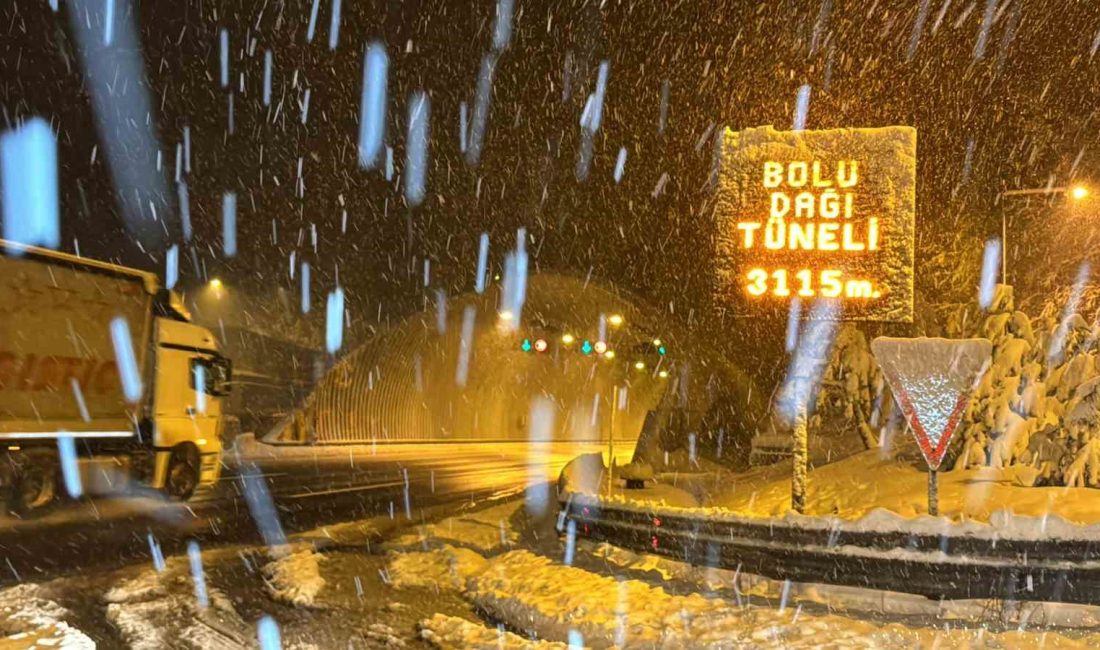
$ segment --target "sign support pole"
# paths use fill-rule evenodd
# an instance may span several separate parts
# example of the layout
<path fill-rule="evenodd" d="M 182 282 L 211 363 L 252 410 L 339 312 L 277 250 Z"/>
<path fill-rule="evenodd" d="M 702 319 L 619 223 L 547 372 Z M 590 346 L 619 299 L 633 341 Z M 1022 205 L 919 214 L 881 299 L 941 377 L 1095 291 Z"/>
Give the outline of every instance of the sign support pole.
<path fill-rule="evenodd" d="M 798 397 L 793 427 L 792 458 L 793 466 L 791 500 L 793 511 L 803 515 L 805 510 L 808 455 L 808 408 L 806 399 Z"/>
<path fill-rule="evenodd" d="M 928 477 L 928 511 L 930 516 L 938 516 L 938 477 L 937 470 L 929 468 Z"/>
<path fill-rule="evenodd" d="M 608 442 L 608 494 L 610 497 L 613 493 L 613 476 L 615 463 L 614 458 L 614 446 L 613 442 L 615 430 L 615 412 L 617 408 L 619 387 L 615 386 L 613 390 L 613 397 L 610 409 L 609 437 Z"/>

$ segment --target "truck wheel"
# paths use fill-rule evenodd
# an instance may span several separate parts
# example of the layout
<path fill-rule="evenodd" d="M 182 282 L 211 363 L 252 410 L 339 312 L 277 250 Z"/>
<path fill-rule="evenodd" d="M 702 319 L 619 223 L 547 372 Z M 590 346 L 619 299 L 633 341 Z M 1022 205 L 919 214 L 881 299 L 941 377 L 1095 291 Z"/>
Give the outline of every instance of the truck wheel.
<path fill-rule="evenodd" d="M 57 494 L 58 466 L 56 458 L 48 454 L 28 454 L 28 458 L 23 462 L 15 474 L 10 494 L 9 507 L 13 513 L 23 516 L 39 513 L 54 501 Z"/>
<path fill-rule="evenodd" d="M 168 464 L 164 490 L 172 499 L 187 500 L 192 496 L 199 482 L 200 460 L 197 448 L 189 443 L 184 443 L 173 448 Z"/>

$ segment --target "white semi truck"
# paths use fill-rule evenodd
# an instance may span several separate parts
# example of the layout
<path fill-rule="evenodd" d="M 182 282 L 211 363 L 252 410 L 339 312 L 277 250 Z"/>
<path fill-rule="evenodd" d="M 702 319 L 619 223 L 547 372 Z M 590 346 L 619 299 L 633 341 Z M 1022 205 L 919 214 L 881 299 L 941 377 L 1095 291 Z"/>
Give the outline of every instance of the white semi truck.
<path fill-rule="evenodd" d="M 0 240 L 0 469 L 0 494 L 10 510 L 24 514 L 45 506 L 61 494 L 62 475 L 78 473 L 84 493 L 108 486 L 112 491 L 136 481 L 176 499 L 188 499 L 197 490 L 218 481 L 221 462 L 222 398 L 228 394 L 232 364 L 220 354 L 212 332 L 192 323 L 178 295 L 159 286 L 157 275 L 95 260 Z"/>

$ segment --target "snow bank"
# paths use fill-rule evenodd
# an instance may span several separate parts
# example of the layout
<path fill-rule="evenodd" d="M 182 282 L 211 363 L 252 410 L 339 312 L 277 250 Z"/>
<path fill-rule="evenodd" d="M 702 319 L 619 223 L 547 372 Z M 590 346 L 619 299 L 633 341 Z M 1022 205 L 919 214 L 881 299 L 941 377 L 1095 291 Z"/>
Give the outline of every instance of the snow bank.
<path fill-rule="evenodd" d="M 168 646 L 171 631 L 162 623 L 173 616 L 176 602 L 166 599 L 145 602 L 140 601 L 126 604 L 110 603 L 107 608 L 107 619 L 118 628 L 119 633 L 132 650 L 152 650 Z"/>
<path fill-rule="evenodd" d="M 276 551 L 277 559 L 265 565 L 262 570 L 267 590 L 272 599 L 292 605 L 306 607 L 317 607 L 317 597 L 327 583 L 320 575 L 320 563 L 323 558 L 311 545 L 304 546 L 284 548 Z"/>
<path fill-rule="evenodd" d="M 1028 620 L 1021 622 L 1017 630 L 1000 634 L 983 628 L 967 629 L 911 628 L 895 624 L 880 626 L 858 619 L 806 613 L 782 597 L 778 608 L 741 606 L 721 598 L 709 598 L 696 594 L 679 596 L 635 580 L 619 580 L 559 564 L 526 551 L 513 551 L 493 559 L 485 572 L 470 579 L 467 597 L 491 616 L 514 628 L 548 639 L 566 639 L 579 632 L 587 646 L 602 648 L 614 646 L 629 648 L 734 647 L 838 648 L 933 647 L 1088 648 L 1100 645 L 1100 635 L 1067 637 L 1047 631 L 1027 631 Z"/>
<path fill-rule="evenodd" d="M 420 637 L 435 647 L 444 650 L 555 650 L 569 648 L 567 644 L 562 643 L 527 639 L 507 631 L 492 628 L 460 618 L 436 613 L 432 618 L 423 620 L 419 623 Z"/>
<path fill-rule="evenodd" d="M 596 544 L 582 540 L 578 545 L 579 549 L 614 565 L 640 572 L 656 572 L 665 580 L 675 580 L 695 585 L 701 589 L 744 597 L 746 603 L 757 597 L 773 603 L 782 601 L 784 591 L 789 602 L 795 603 L 804 602 L 825 605 L 832 611 L 857 612 L 957 620 L 973 623 L 994 623 L 1004 625 L 1030 624 L 1036 626 L 1079 628 L 1100 627 L 1100 607 L 1026 601 L 996 601 L 984 599 L 934 600 L 912 594 L 840 585 L 788 582 L 747 573 L 709 567 L 700 567 L 661 556 L 636 553 L 604 543 Z"/>
<path fill-rule="evenodd" d="M 669 483 L 678 482 L 688 485 L 698 483 L 699 479 L 712 480 L 717 477 L 718 473 L 661 471 L 655 480 L 646 481 L 646 488 L 626 490 L 622 474 L 616 474 L 615 484 L 611 488 L 612 492 L 632 501 L 648 503 L 656 506 L 669 505 L 680 507 L 693 507 L 699 505 L 699 501 L 690 491 Z M 569 493 L 592 494 L 606 494 L 607 482 L 603 479 L 607 470 L 599 454 L 584 454 L 567 463 L 559 478 L 558 489 L 558 500 L 568 498 Z M 668 467 L 689 466 L 687 450 L 665 453 L 664 469 Z M 718 472 L 722 469 L 703 460 L 701 464 L 710 466 L 714 472 Z M 678 462 L 677 456 L 682 457 L 684 462 Z"/>
<path fill-rule="evenodd" d="M 52 600 L 46 598 L 42 588 L 33 584 L 22 584 L 17 586 L 0 590 L 0 648 L 8 649 L 40 647 L 57 647 L 75 650 L 95 649 L 96 645 L 94 641 L 79 630 L 70 626 L 64 619 L 70 616 L 69 612 Z"/>
<path fill-rule="evenodd" d="M 1096 608 L 1035 603 L 996 603 L 976 600 L 939 603 L 910 596 L 858 589 L 784 583 L 722 570 L 702 570 L 669 560 L 629 554 L 606 546 L 601 556 L 613 563 L 658 571 L 666 578 L 702 580 L 708 588 L 729 589 L 734 595 L 675 595 L 640 580 L 613 578 L 566 565 L 521 549 L 486 559 L 468 549 L 446 547 L 426 552 L 391 553 L 388 576 L 393 585 L 457 590 L 487 616 L 531 637 L 559 643 L 544 643 L 440 614 L 420 622 L 421 638 L 438 648 L 561 648 L 564 642 L 581 638 L 584 646 L 597 648 L 764 647 L 813 648 L 825 647 L 941 647 L 1084 648 L 1100 646 L 1100 635 L 1065 637 L 1040 628 L 1055 625 L 1082 627 L 1096 624 Z M 992 620 L 1018 628 L 1013 632 L 993 633 L 983 628 L 883 626 L 857 618 L 803 612 L 801 602 L 824 603 L 833 609 L 839 601 L 861 610 L 944 619 Z"/>
<path fill-rule="evenodd" d="M 387 648 L 403 648 L 407 646 L 405 640 L 398 636 L 396 631 L 391 627 L 383 623 L 372 623 L 363 631 L 363 635 L 377 646 Z"/>
<path fill-rule="evenodd" d="M 143 602 L 168 595 L 165 586 L 161 580 L 161 572 L 145 570 L 137 576 L 122 582 L 109 589 L 105 596 L 105 600 L 109 603 Z M 182 558 L 175 557 L 168 560 L 165 565 L 165 578 L 179 573 L 182 565 Z"/>
<path fill-rule="evenodd" d="M 107 619 L 115 626 L 131 650 L 157 650 L 168 647 L 181 648 L 232 650 L 248 648 L 255 631 L 237 613 L 228 598 L 209 582 L 209 574 L 205 575 L 209 607 L 199 607 L 187 557 L 169 557 L 162 572 L 149 568 L 111 588 L 105 595 Z"/>
<path fill-rule="evenodd" d="M 398 588 L 417 587 L 443 588 L 459 591 L 465 590 L 468 578 L 483 572 L 488 565 L 488 561 L 476 552 L 468 549 L 444 545 L 444 547 L 423 552 L 391 553 L 388 564 L 388 579 L 391 585 Z"/>
<path fill-rule="evenodd" d="M 519 535 L 511 525 L 511 519 L 523 505 L 522 501 L 515 500 L 504 504 L 483 510 L 445 519 L 439 522 L 418 526 L 414 532 L 405 534 L 385 544 L 385 548 L 397 549 L 404 548 L 434 548 L 445 545 L 470 547 L 484 553 L 491 553 L 514 546 L 519 540 Z"/>
<path fill-rule="evenodd" d="M 178 582 L 181 574 L 187 571 L 185 559 L 178 557 L 167 558 L 164 573 L 147 568 L 139 574 L 112 587 L 106 594 L 108 620 L 117 627 L 120 635 L 135 650 L 153 649 L 166 646 L 173 630 L 165 623 L 179 613 L 175 609 L 182 604 L 168 594 L 172 583 Z"/>
<path fill-rule="evenodd" d="M 875 509 L 856 520 L 849 520 L 838 517 L 822 517 L 790 513 L 777 517 L 747 516 L 726 508 L 713 507 L 684 508 L 612 497 L 612 499 L 599 499 L 601 503 L 610 503 L 620 510 L 648 513 L 664 513 L 672 515 L 704 518 L 712 522 L 724 521 L 737 524 L 753 524 L 784 525 L 813 530 L 847 532 L 909 533 L 1002 540 L 1034 541 L 1054 538 L 1080 540 L 1095 540 L 1100 533 L 1100 524 L 1083 526 L 1068 522 L 1056 515 L 1033 517 L 1002 511 L 994 512 L 989 522 L 971 520 L 954 522 L 944 517 L 921 516 L 910 518 L 882 509 Z"/>
<path fill-rule="evenodd" d="M 780 643 L 793 641 L 813 628 L 803 625 L 796 628 L 789 625 L 794 612 L 766 609 L 743 610 L 720 599 L 706 598 L 700 595 L 675 596 L 636 580 L 617 580 L 572 567 L 563 566 L 526 551 L 514 551 L 494 559 L 486 572 L 471 579 L 468 596 L 478 607 L 515 628 L 546 638 L 567 639 L 571 631 L 580 633 L 586 644 L 595 647 L 623 646 L 640 647 L 678 647 L 761 642 Z M 757 638 L 754 629 L 765 632 Z M 767 633 L 773 627 L 776 634 Z"/>
<path fill-rule="evenodd" d="M 940 517 L 926 515 L 926 475 L 909 463 L 882 459 L 877 450 L 871 450 L 809 472 L 806 516 L 790 513 L 790 475 L 754 472 L 727 480 L 725 492 L 712 495 L 711 506 L 691 508 L 652 502 L 642 490 L 640 500 L 627 493 L 607 496 L 575 495 L 574 501 L 597 499 L 623 509 L 645 512 L 655 511 L 736 523 L 772 523 L 826 531 L 894 533 L 898 532 L 1002 540 L 1035 541 L 1049 539 L 1095 540 L 1100 536 L 1100 500 L 1091 488 L 1023 487 L 1014 483 L 1015 468 L 984 468 L 940 473 Z"/>

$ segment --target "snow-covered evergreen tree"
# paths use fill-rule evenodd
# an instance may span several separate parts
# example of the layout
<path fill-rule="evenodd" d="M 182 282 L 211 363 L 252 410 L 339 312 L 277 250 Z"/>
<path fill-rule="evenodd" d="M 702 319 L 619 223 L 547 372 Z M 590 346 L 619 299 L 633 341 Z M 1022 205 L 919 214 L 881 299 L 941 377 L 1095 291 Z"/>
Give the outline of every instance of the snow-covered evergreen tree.
<path fill-rule="evenodd" d="M 996 467 L 1025 466 L 1030 470 L 1018 473 L 1025 483 L 1100 487 L 1100 378 L 1098 374 L 1096 340 L 1100 330 L 1071 310 L 1056 318 L 1048 313 L 1032 318 L 1014 308 L 1012 288 L 999 284 L 990 307 L 983 313 L 974 306 L 965 307 L 948 319 L 948 335 L 954 337 L 982 336 L 991 340 L 994 346 L 992 366 L 979 384 L 949 459 L 957 470 L 982 465 Z"/>

